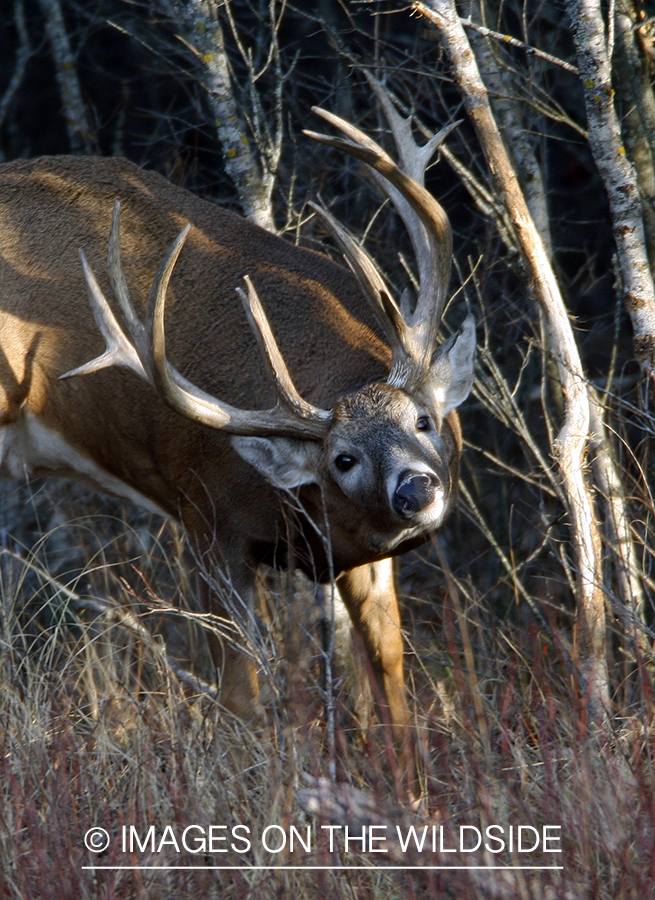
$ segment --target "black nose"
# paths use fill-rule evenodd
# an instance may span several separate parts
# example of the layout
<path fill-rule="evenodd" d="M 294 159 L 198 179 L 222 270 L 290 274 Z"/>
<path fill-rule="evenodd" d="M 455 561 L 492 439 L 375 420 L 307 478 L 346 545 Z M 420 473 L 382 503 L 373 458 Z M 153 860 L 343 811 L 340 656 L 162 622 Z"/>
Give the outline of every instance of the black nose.
<path fill-rule="evenodd" d="M 393 499 L 393 505 L 395 512 L 404 517 L 410 517 L 429 506 L 435 500 L 435 489 L 437 485 L 437 480 L 435 476 L 407 470 L 400 475 Z"/>

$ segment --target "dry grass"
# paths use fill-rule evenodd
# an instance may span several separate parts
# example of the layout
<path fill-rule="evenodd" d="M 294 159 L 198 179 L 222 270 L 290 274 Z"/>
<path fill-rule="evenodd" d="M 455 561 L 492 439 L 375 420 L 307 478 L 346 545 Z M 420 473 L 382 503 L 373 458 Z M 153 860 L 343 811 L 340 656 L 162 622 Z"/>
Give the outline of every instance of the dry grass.
<path fill-rule="evenodd" d="M 266 585 L 260 629 L 247 628 L 245 636 L 263 671 L 267 721 L 249 730 L 225 715 L 205 687 L 211 679 L 201 625 L 174 611 L 191 609 L 195 592 L 183 540 L 170 526 L 68 486 L 8 487 L 0 506 L 0 900 L 60 898 L 313 898 L 466 898 L 470 900 L 648 900 L 655 884 L 655 766 L 653 762 L 653 643 L 654 595 L 653 402 L 638 372 L 613 267 L 612 231 L 604 194 L 584 140 L 582 83 L 500 42 L 493 48 L 543 170 L 555 264 L 589 378 L 600 394 L 635 561 L 627 578 L 611 527 L 610 495 L 595 472 L 599 454 L 589 451 L 589 469 L 603 541 L 602 582 L 608 617 L 606 648 L 613 704 L 602 732 L 589 725 L 584 688 L 578 679 L 575 640 L 576 592 L 568 513 L 553 460 L 553 440 L 561 425 L 562 394 L 524 272 L 493 195 L 483 155 L 466 121 L 449 137 L 444 161 L 428 170 L 428 188 L 443 201 L 453 223 L 458 288 L 443 330 L 460 326 L 466 301 L 479 319 L 479 350 L 474 393 L 462 409 L 465 439 L 460 509 L 434 544 L 403 560 L 402 583 L 420 804 L 412 804 L 385 729 L 373 719 L 363 734 L 356 728 L 347 678 L 336 664 L 332 690 L 326 690 L 319 599 L 290 576 Z M 340 112 L 389 146 L 367 87 L 350 63 L 370 62 L 416 118 L 417 133 L 427 137 L 463 115 L 445 58 L 440 59 L 434 34 L 403 13 L 388 15 L 388 3 L 320 3 L 331 14 L 322 34 L 302 4 L 285 4 L 286 25 L 278 33 L 285 73 L 285 144 L 275 200 L 279 226 L 320 250 L 323 237 L 315 221 L 302 228 L 305 197 L 319 198 L 366 243 L 400 294 L 408 282 L 409 245 L 393 215 L 373 211 L 375 200 L 352 163 L 301 136 L 314 103 Z M 177 23 L 152 14 L 151 4 L 64 3 L 89 106 L 96 111 L 101 152 L 122 154 L 238 208 L 237 192 L 221 168 L 224 150 L 214 133 L 192 53 L 182 58 Z M 7 159 L 69 149 L 37 4 L 26 4 L 32 44 L 30 70 L 0 132 L 0 149 Z M 394 834 L 443 827 L 445 847 L 452 847 L 461 825 L 561 827 L 561 854 L 470 854 L 465 864 L 561 864 L 560 870 L 438 871 L 427 865 L 453 865 L 452 854 L 404 851 Z M 232 1 L 239 35 L 258 54 L 263 76 L 254 88 L 235 44 L 228 46 L 244 120 L 254 121 L 276 95 L 275 66 L 265 68 L 270 39 L 264 5 Z M 489 5 L 489 19 L 502 34 L 519 33 L 573 64 L 569 29 L 558 6 Z M 177 853 L 173 843 L 122 852 L 122 828 L 179 839 L 187 826 L 238 825 L 250 827 L 253 845 L 247 853 Z M 330 854 L 321 826 L 333 823 L 352 829 L 387 825 L 388 853 Z M 261 836 L 269 825 L 315 835 L 311 852 L 273 855 L 262 849 Z M 5 88 L 20 36 L 11 13 L 1 37 L 7 42 Z M 113 837 L 105 853 L 87 851 L 83 836 L 99 825 Z M 297 858 L 324 869 L 256 869 Z M 187 868 L 192 865 L 245 865 L 233 871 Z M 91 864 L 141 867 L 90 871 Z M 185 865 L 185 871 L 142 867 Z"/>
<path fill-rule="evenodd" d="M 403 581 L 412 618 L 412 670 L 418 772 L 424 800 L 418 809 L 409 805 L 385 731 L 373 723 L 363 738 L 355 729 L 337 678 L 334 740 L 325 725 L 323 684 L 316 658 L 321 641 L 295 634 L 287 622 L 309 619 L 308 597 L 290 585 L 291 612 L 278 596 L 265 630 L 283 641 L 276 652 L 268 639 L 263 642 L 272 679 L 267 723 L 251 730 L 228 718 L 211 698 L 181 682 L 169 665 L 161 639 L 146 638 L 134 627 L 152 619 L 133 594 L 146 595 L 144 584 L 168 598 L 186 594 L 188 578 L 174 532 L 162 532 L 144 548 L 145 520 L 129 529 L 114 516 L 99 514 L 61 524 L 28 551 L 18 549 L 6 532 L 2 564 L 2 663 L 0 773 L 0 897 L 14 898 L 324 897 L 329 898 L 425 897 L 518 898 L 645 898 L 652 893 L 655 818 L 651 680 L 646 669 L 628 671 L 607 733 L 590 733 L 574 676 L 565 662 L 567 636 L 553 623 L 553 635 L 498 620 L 466 581 L 444 592 L 447 546 L 407 561 Z M 482 829 L 492 825 L 561 826 L 561 854 L 472 854 L 456 859 L 461 864 L 561 865 L 562 869 L 537 871 L 434 871 L 426 865 L 452 865 L 452 855 L 399 849 L 395 828 L 443 826 L 446 846 L 454 846 L 465 823 Z M 248 825 L 252 844 L 248 853 L 178 853 L 174 845 L 187 825 Z M 324 824 L 349 825 L 351 835 L 372 824 L 387 825 L 387 853 L 329 853 Z M 260 843 L 265 828 L 272 825 L 312 832 L 312 852 L 268 854 Z M 241 870 L 86 870 L 91 864 L 155 866 L 244 865 Z M 149 827 L 155 826 L 156 847 L 122 853 L 121 830 L 134 825 L 143 844 Z M 84 834 L 99 825 L 113 837 L 108 851 L 96 855 L 85 849 Z M 254 867 L 295 863 L 307 866 L 376 865 L 376 870 L 267 870 Z M 65 529 L 66 562 L 52 550 L 57 531 Z M 186 639 L 176 643 L 181 655 L 202 652 Z M 59 497 L 58 509 L 74 514 L 78 501 Z M 32 507 L 37 513 L 54 499 L 32 494 Z M 132 617 L 116 618 L 111 606 L 120 602 Z M 171 638 L 170 614 L 160 618 Z M 128 563 L 139 556 L 139 576 Z M 325 780 L 335 770 L 338 787 Z M 271 847 L 281 833 L 272 829 Z"/>

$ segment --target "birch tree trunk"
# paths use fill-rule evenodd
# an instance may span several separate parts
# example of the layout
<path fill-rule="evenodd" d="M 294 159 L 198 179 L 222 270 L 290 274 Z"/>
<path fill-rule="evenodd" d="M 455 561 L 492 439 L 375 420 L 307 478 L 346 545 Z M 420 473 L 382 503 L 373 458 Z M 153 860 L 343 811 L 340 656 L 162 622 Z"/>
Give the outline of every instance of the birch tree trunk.
<path fill-rule="evenodd" d="M 650 58 L 638 41 L 638 13 L 632 0 L 619 0 L 615 16 L 616 28 L 616 42 L 612 59 L 617 95 L 621 103 L 621 119 L 627 153 L 634 167 L 640 194 L 647 250 L 652 275 L 655 277 L 655 98 L 650 73 Z"/>
<path fill-rule="evenodd" d="M 236 102 L 222 25 L 218 17 L 218 4 L 211 0 L 164 0 L 173 18 L 182 25 L 182 40 L 194 53 L 198 61 L 201 80 L 207 92 L 223 154 L 225 168 L 237 191 L 245 217 L 270 231 L 275 231 L 272 196 L 281 148 L 281 137 L 280 133 L 268 148 L 258 141 L 259 159 L 255 158 L 248 140 L 246 123 Z"/>
<path fill-rule="evenodd" d="M 618 261 L 623 285 L 625 304 L 633 326 L 635 355 L 642 369 L 650 378 L 655 379 L 655 290 L 646 249 L 640 197 L 635 171 L 628 158 L 622 141 L 620 124 L 615 108 L 606 30 L 599 0 L 566 0 L 577 51 L 578 65 L 584 89 L 590 148 L 609 200 Z"/>
<path fill-rule="evenodd" d="M 497 192 L 505 204 L 514 227 L 526 269 L 547 324 L 549 345 L 555 357 L 564 400 L 564 420 L 551 450 L 559 466 L 570 518 L 571 540 L 577 577 L 578 599 L 577 639 L 582 687 L 588 699 L 590 717 L 599 722 L 603 720 L 609 707 L 608 673 L 605 652 L 605 611 L 601 580 L 600 538 L 585 470 L 590 418 L 589 401 L 580 357 L 567 312 L 543 242 L 534 224 L 490 107 L 488 94 L 453 0 L 429 0 L 428 4 L 414 3 L 414 8 L 437 26 L 450 61 L 454 78 L 487 160 Z"/>

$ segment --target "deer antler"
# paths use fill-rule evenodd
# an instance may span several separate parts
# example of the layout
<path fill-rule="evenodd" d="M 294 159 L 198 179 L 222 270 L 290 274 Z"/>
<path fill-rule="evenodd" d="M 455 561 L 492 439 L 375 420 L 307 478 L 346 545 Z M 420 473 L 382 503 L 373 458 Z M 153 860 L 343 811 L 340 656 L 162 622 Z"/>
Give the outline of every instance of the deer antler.
<path fill-rule="evenodd" d="M 347 260 L 390 343 L 393 353 L 402 352 L 399 336 L 404 325 L 401 313 L 387 287 L 384 280 L 375 263 L 365 250 L 325 208 L 310 201 L 309 206 L 317 213 L 340 246 Z"/>
<path fill-rule="evenodd" d="M 346 139 L 306 131 L 306 135 L 365 161 L 370 166 L 378 184 L 395 205 L 409 233 L 418 263 L 420 287 L 413 312 L 403 295 L 399 308 L 371 257 L 326 210 L 313 206 L 338 242 L 384 330 L 392 350 L 392 364 L 387 382 L 412 392 L 428 377 L 450 278 L 452 239 L 448 219 L 440 203 L 423 187 L 425 169 L 439 144 L 455 125 L 443 130 L 423 147 L 417 146 L 411 135 L 411 120 L 400 117 L 382 87 L 367 74 L 392 130 L 400 158 L 400 168 L 377 143 L 354 126 L 334 114 L 314 107 L 314 111 L 343 132 Z M 189 224 L 178 236 L 159 267 L 151 288 L 145 327 L 134 312 L 123 271 L 120 244 L 120 202 L 115 204 L 108 250 L 108 275 L 120 312 L 121 324 L 104 296 L 84 256 L 80 254 L 94 317 L 106 341 L 105 353 L 61 377 L 92 372 L 111 365 L 125 365 L 155 387 L 170 406 L 197 422 L 235 434 L 250 435 L 282 434 L 320 440 L 329 426 L 332 412 L 315 407 L 300 396 L 293 383 L 253 283 L 245 276 L 246 290 L 238 289 L 265 365 L 275 385 L 278 399 L 273 409 L 246 411 L 231 406 L 196 387 L 171 366 L 167 359 L 164 320 L 166 295 L 170 278 L 189 231 Z"/>
<path fill-rule="evenodd" d="M 425 169 L 438 146 L 457 123 L 443 130 L 422 147 L 417 146 L 411 135 L 411 119 L 404 119 L 395 111 L 387 94 L 368 73 L 368 79 L 379 100 L 394 136 L 400 158 L 400 168 L 377 143 L 357 128 L 334 114 L 316 107 L 312 110 L 342 131 L 347 139 L 305 131 L 308 136 L 360 159 L 371 167 L 377 183 L 394 204 L 408 230 L 418 264 L 420 287 L 414 311 L 409 310 L 407 302 L 402 297 L 400 308 L 391 297 L 374 264 L 360 245 L 324 210 L 317 211 L 339 244 L 377 314 L 391 343 L 392 365 L 388 382 L 411 391 L 422 383 L 428 372 L 435 347 L 438 327 L 445 306 L 450 276 L 452 253 L 452 239 L 449 221 L 441 205 L 423 186 Z"/>
<path fill-rule="evenodd" d="M 252 436 L 272 434 L 320 440 L 328 428 L 332 412 L 314 406 L 305 401 L 296 390 L 254 286 L 249 278 L 245 278 L 247 290 L 238 290 L 265 364 L 275 384 L 278 400 L 273 409 L 248 411 L 234 407 L 197 388 L 176 370 L 167 360 L 164 322 L 167 287 L 190 228 L 188 224 L 172 244 L 162 262 L 151 287 L 145 326 L 141 323 L 130 301 L 122 266 L 120 248 L 120 202 L 115 205 L 109 244 L 108 265 L 110 282 L 121 310 L 124 326 L 119 323 L 84 256 L 80 250 L 85 279 L 94 316 L 106 344 L 106 352 L 80 367 L 64 374 L 60 378 L 92 372 L 113 365 L 121 365 L 129 368 L 156 388 L 170 406 L 192 420 L 232 434 Z"/>

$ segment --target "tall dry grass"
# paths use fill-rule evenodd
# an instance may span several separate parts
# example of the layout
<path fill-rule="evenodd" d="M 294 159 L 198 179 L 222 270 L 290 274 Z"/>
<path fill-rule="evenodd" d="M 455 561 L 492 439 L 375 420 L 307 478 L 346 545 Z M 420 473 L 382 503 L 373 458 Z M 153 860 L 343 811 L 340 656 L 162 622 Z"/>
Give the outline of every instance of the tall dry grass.
<path fill-rule="evenodd" d="M 552 256 L 587 374 L 604 407 L 609 456 L 616 470 L 634 558 L 627 573 L 612 527 L 611 494 L 596 473 L 598 450 L 589 453 L 604 548 L 602 582 L 608 616 L 606 646 L 612 702 L 602 731 L 590 724 L 575 644 L 576 590 L 567 511 L 551 452 L 562 414 L 561 388 L 507 220 L 470 125 L 462 121 L 428 173 L 428 188 L 442 201 L 453 223 L 456 277 L 444 331 L 460 326 L 467 303 L 480 322 L 475 392 L 462 409 L 465 439 L 459 509 L 437 541 L 402 561 L 403 616 L 412 704 L 417 804 L 412 802 L 385 728 L 374 716 L 362 732 L 355 722 L 351 674 L 325 657 L 324 601 L 291 573 L 264 583 L 259 621 L 245 625 L 245 643 L 262 668 L 267 720 L 249 729 L 229 718 L 213 699 L 202 631 L 220 624 L 193 619 L 194 565 L 177 530 L 109 501 L 48 482 L 2 488 L 0 511 L 0 898 L 37 898 L 448 898 L 540 900 L 648 900 L 655 892 L 653 725 L 653 403 L 636 365 L 604 191 L 587 145 L 584 99 L 569 28 L 558 4 L 488 3 L 482 19 L 498 30 L 489 73 L 502 76 L 494 101 L 512 101 L 503 123 L 518 126 L 517 162 L 521 170 L 530 150 L 539 164 L 527 180 L 551 234 Z M 301 129 L 318 126 L 309 109 L 314 103 L 341 113 L 389 146 L 387 131 L 353 62 L 370 65 L 414 117 L 419 142 L 462 116 L 460 99 L 433 30 L 385 2 L 326 0 L 318 4 L 266 4 L 230 0 L 234 29 L 223 23 L 246 146 L 271 160 L 259 124 L 276 128 L 275 97 L 283 97 L 283 152 L 274 199 L 278 227 L 289 237 L 325 250 L 325 235 L 306 216 L 305 200 L 320 198 L 355 234 L 363 234 L 398 294 L 413 281 L 410 242 L 351 160 L 304 139 Z M 203 86 L 202 56 L 181 43 L 175 5 L 63 0 L 67 27 L 100 153 L 120 154 L 239 210 L 239 193 L 223 168 L 224 151 Z M 0 8 L 0 152 L 6 159 L 70 151 L 41 4 L 16 2 Z M 404 851 L 390 838 L 386 854 L 329 854 L 320 828 L 334 822 L 360 834 L 362 827 L 443 828 L 447 848 L 461 825 L 561 827 L 561 854 L 470 854 L 468 864 L 555 864 L 550 870 L 434 870 L 426 866 L 453 864 L 450 854 Z M 248 853 L 180 853 L 160 839 L 185 827 L 246 824 L 257 837 Z M 303 871 L 254 868 L 296 858 L 264 852 L 259 839 L 267 826 L 317 835 Z M 107 829 L 113 841 L 105 853 L 87 851 L 83 837 L 93 826 Z M 148 848 L 122 852 L 122 829 L 133 826 Z M 143 868 L 155 865 L 217 865 L 224 861 L 242 870 Z M 630 150 L 631 102 L 616 97 Z M 282 18 L 273 39 L 267 9 Z M 527 52 L 532 44 L 552 55 L 550 61 Z M 152 825 L 157 833 L 155 852 L 144 837 Z M 92 864 L 142 867 L 90 871 Z M 523 48 L 502 39 L 508 33 L 528 42 Z"/>
<path fill-rule="evenodd" d="M 364 735 L 355 727 L 340 671 L 335 674 L 334 737 L 326 726 L 320 633 L 300 635 L 291 623 L 317 621 L 311 594 L 299 589 L 295 580 L 270 585 L 261 646 L 270 675 L 267 721 L 249 729 L 228 717 L 210 695 L 182 680 L 186 653 L 202 654 L 202 637 L 185 634 L 179 617 L 151 601 L 158 596 L 183 598 L 190 579 L 176 533 L 162 529 L 144 553 L 144 537 L 157 523 L 121 524 L 116 507 L 55 524 L 28 552 L 5 531 L 2 561 L 2 647 L 0 705 L 0 897 L 5 898 L 279 898 L 447 897 L 496 898 L 644 898 L 653 894 L 655 813 L 651 674 L 644 665 L 625 671 L 608 731 L 592 731 L 568 660 L 568 635 L 553 618 L 550 635 L 491 614 L 469 580 L 449 570 L 447 541 L 425 549 L 403 568 L 403 585 L 411 621 L 409 665 L 412 684 L 417 775 L 422 801 L 412 806 L 384 728 L 373 719 Z M 456 855 L 459 865 L 560 865 L 548 870 L 433 870 L 427 866 L 454 864 L 452 855 L 399 848 L 395 829 L 444 827 L 445 847 L 457 845 L 460 824 L 477 826 L 560 826 L 562 853 Z M 248 825 L 252 845 L 248 853 L 176 852 L 186 826 Z M 343 834 L 333 854 L 327 844 L 327 824 L 348 825 L 351 837 L 372 824 L 387 825 L 387 853 L 343 852 Z M 311 827 L 312 852 L 266 853 L 260 839 L 268 825 L 270 848 L 294 825 L 301 836 Z M 110 849 L 96 855 L 85 848 L 84 834 L 97 825 L 110 832 Z M 58 500 L 59 516 L 72 515 L 95 501 L 88 497 L 71 500 L 69 488 Z M 133 825 L 144 848 L 123 853 L 121 834 Z M 62 559 L 53 548 L 61 532 L 71 553 Z M 294 864 L 326 868 L 297 870 L 256 868 Z M 56 498 L 31 494 L 34 511 Z M 238 870 L 187 868 L 193 866 L 241 865 Z M 90 865 L 141 867 L 89 870 Z M 167 651 L 160 633 L 163 627 L 171 644 Z M 155 846 L 145 838 L 154 825 Z"/>

